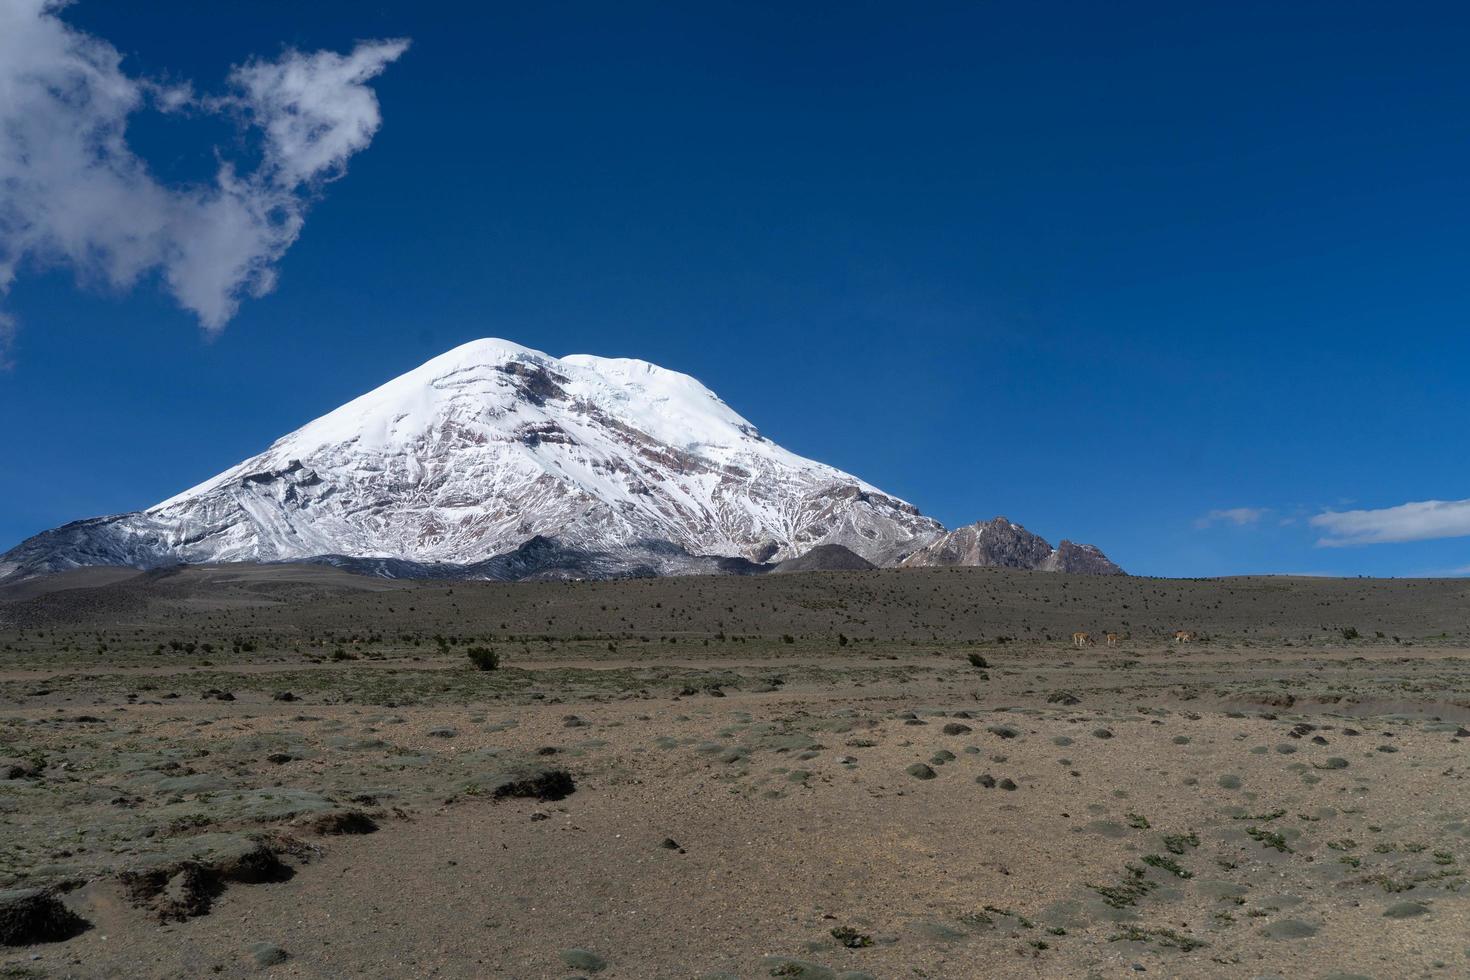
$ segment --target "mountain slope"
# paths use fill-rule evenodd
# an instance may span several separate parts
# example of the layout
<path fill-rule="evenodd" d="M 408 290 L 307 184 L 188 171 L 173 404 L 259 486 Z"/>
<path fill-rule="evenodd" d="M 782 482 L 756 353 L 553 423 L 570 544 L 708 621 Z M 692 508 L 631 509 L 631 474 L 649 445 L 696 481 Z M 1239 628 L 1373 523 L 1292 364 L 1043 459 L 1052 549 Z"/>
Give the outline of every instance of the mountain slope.
<path fill-rule="evenodd" d="M 802 555 L 783 561 L 771 569 L 772 573 L 778 574 L 813 571 L 845 571 L 870 570 L 876 566 L 851 550 L 835 543 L 819 545 Z"/>
<path fill-rule="evenodd" d="M 573 550 L 610 554 L 667 542 L 688 556 L 722 556 L 763 563 L 793 558 L 820 544 L 839 544 L 877 564 L 891 564 L 943 533 L 943 527 L 908 504 L 840 470 L 798 456 L 772 443 L 697 380 L 642 361 L 577 355 L 557 358 L 503 340 L 480 340 L 453 349 L 280 439 L 264 452 L 146 511 L 78 522 L 35 536 L 0 558 L 0 579 L 94 564 L 152 567 L 180 562 L 283 561 L 333 555 L 434 565 L 472 565 L 513 551 L 539 535 Z"/>
<path fill-rule="evenodd" d="M 1064 541 L 1055 549 L 1044 539 L 1001 516 L 990 521 L 972 524 L 942 534 L 900 562 L 903 567 L 969 566 L 999 567 L 1093 574 L 1125 574 L 1096 547 Z"/>

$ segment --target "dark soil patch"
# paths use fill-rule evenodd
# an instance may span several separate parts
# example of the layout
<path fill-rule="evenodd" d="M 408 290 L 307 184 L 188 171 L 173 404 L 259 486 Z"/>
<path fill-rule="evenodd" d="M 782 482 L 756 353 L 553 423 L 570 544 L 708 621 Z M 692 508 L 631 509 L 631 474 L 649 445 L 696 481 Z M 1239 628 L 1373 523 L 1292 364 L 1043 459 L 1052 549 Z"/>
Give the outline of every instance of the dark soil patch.
<path fill-rule="evenodd" d="M 88 928 L 88 923 L 61 903 L 51 891 L 44 889 L 17 889 L 0 892 L 0 946 L 21 946 L 44 942 L 55 942 L 69 939 Z"/>
<path fill-rule="evenodd" d="M 520 774 L 503 777 L 492 789 L 490 795 L 495 800 L 514 798 L 529 798 L 541 801 L 555 801 L 563 799 L 575 791 L 575 783 L 571 775 L 566 770 L 557 768 L 542 768 Z"/>

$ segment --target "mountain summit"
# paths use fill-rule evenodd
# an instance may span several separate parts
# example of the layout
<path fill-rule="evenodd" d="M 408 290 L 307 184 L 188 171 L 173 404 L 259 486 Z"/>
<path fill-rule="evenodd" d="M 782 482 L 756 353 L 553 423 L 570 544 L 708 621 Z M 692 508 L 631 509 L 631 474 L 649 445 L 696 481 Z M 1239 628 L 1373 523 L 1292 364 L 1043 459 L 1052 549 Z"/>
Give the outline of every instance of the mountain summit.
<path fill-rule="evenodd" d="M 503 340 L 486 339 L 457 347 L 287 435 L 260 454 L 145 511 L 72 524 L 33 538 L 0 560 L 0 575 L 101 563 L 149 566 L 174 562 L 281 561 L 332 555 L 469 565 L 513 550 L 538 535 L 580 548 L 618 549 L 650 541 L 674 543 L 691 554 L 741 557 L 759 563 L 796 557 L 818 544 L 840 544 L 876 563 L 889 565 L 943 530 L 911 505 L 839 470 L 798 456 L 776 445 L 694 378 L 638 360 L 576 355 L 558 358 Z"/>
<path fill-rule="evenodd" d="M 667 574 L 683 571 L 750 571 L 806 554 L 820 545 L 839 546 L 876 565 L 895 565 L 941 539 L 946 530 L 915 507 L 835 468 L 798 456 L 773 443 L 694 378 L 639 360 L 576 355 L 557 358 L 504 340 L 486 339 L 459 346 L 278 440 L 262 453 L 145 511 L 72 523 L 33 537 L 0 558 L 0 580 L 86 565 L 153 567 L 178 563 L 323 560 L 380 574 L 531 577 L 543 563 L 547 575 Z"/>

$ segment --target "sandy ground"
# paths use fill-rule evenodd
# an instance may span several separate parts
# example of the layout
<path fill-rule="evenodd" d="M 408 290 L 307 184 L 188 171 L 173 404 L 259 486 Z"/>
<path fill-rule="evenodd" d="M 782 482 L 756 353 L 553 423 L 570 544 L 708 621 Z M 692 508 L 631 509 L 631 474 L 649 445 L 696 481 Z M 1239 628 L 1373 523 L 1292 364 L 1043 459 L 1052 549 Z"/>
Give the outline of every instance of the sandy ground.
<path fill-rule="evenodd" d="M 1470 791 L 1470 653 L 1425 613 L 1423 632 L 1379 638 L 1366 618 L 1356 639 L 1322 631 L 1309 596 L 1297 623 L 1277 614 L 1249 636 L 1219 632 L 1185 649 L 1142 635 L 1115 650 L 1044 641 L 856 639 L 850 644 L 777 634 L 673 650 L 638 621 L 608 649 L 607 635 L 497 641 L 505 662 L 496 672 L 473 671 L 459 649 L 406 633 L 331 651 L 370 616 L 344 621 L 329 640 L 232 651 L 224 625 L 212 660 L 156 646 L 178 635 L 171 605 L 110 625 L 35 626 L 1 637 L 0 755 L 36 770 L 0 782 L 0 887 L 45 886 L 87 923 L 66 940 L 0 949 L 0 977 L 337 976 L 739 978 L 769 977 L 1449 977 L 1470 975 Z M 177 883 L 193 867 L 211 887 L 210 901 L 181 913 L 135 882 L 153 868 Z M 560 770 L 576 787 L 558 800 L 495 793 L 516 780 Z M 266 881 L 241 880 L 224 856 L 257 847 L 279 864 Z M 272 608 L 276 622 L 309 615 L 290 603 Z M 723 596 L 705 599 L 732 618 Z"/>

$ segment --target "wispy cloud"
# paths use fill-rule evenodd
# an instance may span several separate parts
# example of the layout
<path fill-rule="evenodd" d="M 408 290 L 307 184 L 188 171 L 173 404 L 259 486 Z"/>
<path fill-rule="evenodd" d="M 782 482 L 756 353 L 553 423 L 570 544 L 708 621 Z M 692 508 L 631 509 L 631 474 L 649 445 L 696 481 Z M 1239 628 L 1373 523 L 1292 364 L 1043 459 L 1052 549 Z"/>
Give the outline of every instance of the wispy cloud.
<path fill-rule="evenodd" d="M 1422 578 L 1458 578 L 1470 576 L 1470 564 L 1447 568 L 1431 569 L 1417 572 L 1407 577 Z"/>
<path fill-rule="evenodd" d="M 1389 508 L 1323 512 L 1311 518 L 1311 525 L 1321 529 L 1325 535 L 1317 542 L 1323 546 L 1344 546 L 1470 536 L 1470 500 L 1440 501 L 1409 502 Z"/>
<path fill-rule="evenodd" d="M 188 84 L 163 85 L 124 73 L 119 52 L 106 41 L 71 28 L 57 16 L 69 0 L 0 0 L 0 297 L 29 267 L 66 266 L 81 280 L 126 289 L 156 271 L 176 301 L 212 332 L 229 322 L 244 297 L 265 295 L 275 286 L 276 264 L 299 235 L 311 200 L 325 183 L 342 175 L 348 158 L 368 145 L 382 122 L 377 99 L 367 84 L 408 48 L 407 40 L 362 42 L 350 54 L 288 52 L 274 60 L 255 60 L 231 70 L 224 94 L 199 97 Z M 129 118 L 142 111 L 171 112 L 185 110 L 233 117 L 252 135 L 259 162 L 244 174 L 223 157 L 211 183 L 177 186 L 162 185 L 127 144 Z M 0 344 L 15 322 L 0 311 Z"/>
<path fill-rule="evenodd" d="M 1211 510 L 1194 521 L 1195 528 L 1203 529 L 1218 524 L 1229 524 L 1237 526 L 1255 525 L 1272 512 L 1269 508 L 1236 507 L 1236 508 Z"/>

